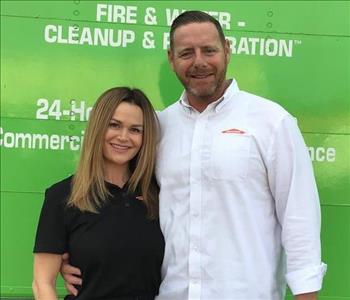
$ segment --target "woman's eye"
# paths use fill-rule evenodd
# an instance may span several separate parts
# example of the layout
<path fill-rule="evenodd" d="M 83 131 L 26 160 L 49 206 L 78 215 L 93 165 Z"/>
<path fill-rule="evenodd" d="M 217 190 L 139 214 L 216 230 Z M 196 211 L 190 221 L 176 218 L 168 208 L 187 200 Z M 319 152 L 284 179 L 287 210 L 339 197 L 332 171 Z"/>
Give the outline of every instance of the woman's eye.
<path fill-rule="evenodd" d="M 129 130 L 133 133 L 142 133 L 142 130 L 139 128 L 132 128 Z"/>
<path fill-rule="evenodd" d="M 113 122 L 109 124 L 109 127 L 112 128 L 116 129 L 120 128 L 120 124 L 116 123 L 113 123 Z"/>

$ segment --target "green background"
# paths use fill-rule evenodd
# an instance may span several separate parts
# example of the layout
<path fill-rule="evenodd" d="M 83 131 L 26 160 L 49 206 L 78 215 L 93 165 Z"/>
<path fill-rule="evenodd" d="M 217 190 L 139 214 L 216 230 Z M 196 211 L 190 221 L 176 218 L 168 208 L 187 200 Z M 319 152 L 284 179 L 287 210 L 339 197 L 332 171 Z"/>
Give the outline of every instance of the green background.
<path fill-rule="evenodd" d="M 1 1 L 1 126 L 3 132 L 69 135 L 79 135 L 85 126 L 85 122 L 69 120 L 68 116 L 58 119 L 36 120 L 37 99 L 44 98 L 51 102 L 60 98 L 63 109 L 71 110 L 71 100 L 84 101 L 90 107 L 103 91 L 113 86 L 135 86 L 145 91 L 156 108 L 160 110 L 177 100 L 183 88 L 169 68 L 165 51 L 162 46 L 162 35 L 168 31 L 165 8 L 229 12 L 231 16 L 231 28 L 224 33 L 230 37 L 251 37 L 293 40 L 293 57 L 275 57 L 238 54 L 232 55 L 227 77 L 234 76 L 242 89 L 278 102 L 296 117 L 308 147 L 336 148 L 335 162 L 313 160 L 322 208 L 322 236 L 323 260 L 329 265 L 320 299 L 341 300 L 350 300 L 350 65 L 350 2 L 346 1 L 102 1 Z M 73 172 L 80 151 L 1 147 L 1 297 L 31 297 L 32 263 L 32 250 L 37 221 L 46 187 Z M 71 45 L 45 42 L 44 29 L 47 24 L 60 25 L 65 31 L 69 26 L 107 28 L 135 31 L 136 41 L 124 48 L 82 45 Z M 137 6 L 137 24 L 96 22 L 96 3 Z M 144 31 L 153 31 L 155 38 L 156 47 L 152 49 L 141 48 Z M 147 6 L 156 8 L 157 25 L 146 25 L 144 17 Z M 246 27 L 237 26 L 238 21 L 245 21 Z"/>

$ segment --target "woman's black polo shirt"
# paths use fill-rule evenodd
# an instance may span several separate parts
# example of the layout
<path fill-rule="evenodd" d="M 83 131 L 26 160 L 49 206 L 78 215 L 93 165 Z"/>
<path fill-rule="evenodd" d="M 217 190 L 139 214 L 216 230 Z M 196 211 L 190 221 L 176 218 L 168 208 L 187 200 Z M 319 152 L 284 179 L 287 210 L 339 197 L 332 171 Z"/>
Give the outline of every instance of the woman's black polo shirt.
<path fill-rule="evenodd" d="M 100 209 L 99 214 L 83 212 L 75 208 L 66 206 L 66 200 L 70 193 L 72 176 L 46 189 L 44 202 L 39 221 L 34 249 L 35 253 L 50 253 L 61 254 L 68 251 L 70 255 L 70 264 L 79 268 L 82 272 L 83 287 L 78 287 L 79 293 L 77 297 L 70 295 L 64 299 L 108 299 L 125 296 L 157 295 L 161 279 L 160 271 L 164 252 L 164 240 L 160 229 L 158 220 L 148 220 L 147 215 L 147 209 L 143 202 L 126 193 L 126 189 L 122 189 L 107 182 L 107 187 L 112 196 L 108 199 L 108 203 Z"/>

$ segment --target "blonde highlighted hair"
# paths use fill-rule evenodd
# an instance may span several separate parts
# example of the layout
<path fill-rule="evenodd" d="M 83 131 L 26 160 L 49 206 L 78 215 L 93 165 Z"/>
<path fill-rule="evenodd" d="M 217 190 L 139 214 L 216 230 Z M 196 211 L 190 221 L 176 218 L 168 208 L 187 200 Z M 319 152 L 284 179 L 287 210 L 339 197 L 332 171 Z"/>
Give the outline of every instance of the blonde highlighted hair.
<path fill-rule="evenodd" d="M 140 107 L 143 113 L 143 140 L 141 148 L 137 155 L 129 162 L 130 176 L 128 183 L 129 192 L 141 196 L 148 209 L 148 214 L 151 219 L 158 218 L 158 194 L 159 190 L 155 180 L 154 174 L 157 138 L 158 134 L 158 121 L 154 110 L 150 102 L 144 93 L 138 89 L 133 89 L 126 87 L 116 87 L 106 91 L 100 96 L 92 109 L 86 130 L 82 147 L 80 159 L 72 183 L 72 190 L 68 202 L 68 206 L 74 206 L 83 211 L 93 212 L 97 213 L 99 208 L 107 201 L 109 194 L 105 181 L 104 172 L 103 146 L 106 132 L 115 110 L 121 102 L 126 102 Z"/>

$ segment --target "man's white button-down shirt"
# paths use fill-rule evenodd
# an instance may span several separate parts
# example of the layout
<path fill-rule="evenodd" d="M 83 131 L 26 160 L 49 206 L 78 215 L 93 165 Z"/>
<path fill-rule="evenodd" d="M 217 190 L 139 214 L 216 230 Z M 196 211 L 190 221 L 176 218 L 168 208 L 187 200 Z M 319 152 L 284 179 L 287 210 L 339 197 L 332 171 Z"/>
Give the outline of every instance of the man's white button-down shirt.
<path fill-rule="evenodd" d="M 284 298 L 286 281 L 294 294 L 320 290 L 326 266 L 320 260 L 320 210 L 317 190 L 308 152 L 294 118 L 277 104 L 239 89 L 234 79 L 223 96 L 200 113 L 195 110 L 188 104 L 185 92 L 180 100 L 160 113 L 161 133 L 156 171 L 161 190 L 160 195 L 160 221 L 166 244 L 162 272 L 163 279 L 157 300 L 215 300 L 233 299 L 238 300 L 279 300 Z"/>

